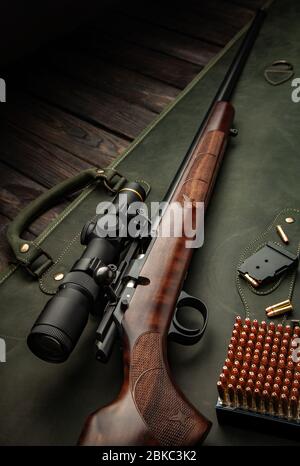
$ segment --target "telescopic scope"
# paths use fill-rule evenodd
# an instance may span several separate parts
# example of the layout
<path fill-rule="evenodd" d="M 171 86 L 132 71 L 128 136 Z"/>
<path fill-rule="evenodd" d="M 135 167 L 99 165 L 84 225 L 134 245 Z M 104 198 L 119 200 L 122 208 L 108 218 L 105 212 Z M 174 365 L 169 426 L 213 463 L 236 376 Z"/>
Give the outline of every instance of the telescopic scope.
<path fill-rule="evenodd" d="M 49 300 L 33 326 L 27 340 L 28 347 L 36 356 L 45 361 L 56 363 L 63 362 L 68 358 L 78 341 L 87 323 L 90 312 L 102 316 L 103 310 L 107 301 L 105 291 L 116 275 L 117 266 L 124 246 L 128 239 L 127 235 L 104 236 L 103 231 L 105 220 L 110 218 L 115 211 L 117 219 L 117 229 L 119 228 L 120 208 L 123 214 L 132 203 L 145 201 L 146 194 L 144 189 L 138 182 L 131 182 L 125 184 L 117 194 L 105 212 L 97 216 L 82 228 L 81 243 L 87 246 L 80 258 L 76 261 L 71 270 L 66 276 L 53 297 Z"/>

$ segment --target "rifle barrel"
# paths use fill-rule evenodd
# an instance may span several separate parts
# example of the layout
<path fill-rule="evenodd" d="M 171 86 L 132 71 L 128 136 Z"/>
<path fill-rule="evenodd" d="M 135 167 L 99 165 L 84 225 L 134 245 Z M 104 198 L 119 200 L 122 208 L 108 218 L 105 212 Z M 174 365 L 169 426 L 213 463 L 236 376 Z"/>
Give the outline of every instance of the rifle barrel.
<path fill-rule="evenodd" d="M 201 137 L 206 124 L 216 103 L 222 101 L 230 101 L 232 95 L 246 62 L 264 19 L 266 15 L 266 10 L 262 8 L 257 11 L 257 12 L 246 34 L 244 39 L 235 56 L 217 92 L 209 108 L 190 145 L 186 153 L 164 198 L 164 202 L 170 202 L 173 194 L 189 161 L 191 156 Z"/>
<path fill-rule="evenodd" d="M 225 76 L 215 97 L 214 102 L 221 101 L 230 101 L 238 80 L 244 67 L 250 52 L 256 39 L 262 23 L 266 15 L 265 9 L 259 9 L 235 57 Z"/>

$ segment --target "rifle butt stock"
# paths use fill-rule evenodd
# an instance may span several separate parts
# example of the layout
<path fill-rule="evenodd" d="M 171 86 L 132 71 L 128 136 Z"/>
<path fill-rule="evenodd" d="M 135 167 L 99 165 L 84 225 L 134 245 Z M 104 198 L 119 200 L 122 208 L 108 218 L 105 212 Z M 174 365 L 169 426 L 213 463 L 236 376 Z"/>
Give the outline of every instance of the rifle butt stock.
<path fill-rule="evenodd" d="M 79 440 L 79 445 L 118 446 L 176 446 L 201 444 L 209 431 L 212 424 L 194 408 L 175 385 L 171 377 L 167 363 L 164 358 L 161 337 L 159 333 L 150 331 L 143 334 L 137 339 L 132 351 L 129 366 L 120 395 L 112 404 L 107 406 L 91 415 L 86 424 Z"/>

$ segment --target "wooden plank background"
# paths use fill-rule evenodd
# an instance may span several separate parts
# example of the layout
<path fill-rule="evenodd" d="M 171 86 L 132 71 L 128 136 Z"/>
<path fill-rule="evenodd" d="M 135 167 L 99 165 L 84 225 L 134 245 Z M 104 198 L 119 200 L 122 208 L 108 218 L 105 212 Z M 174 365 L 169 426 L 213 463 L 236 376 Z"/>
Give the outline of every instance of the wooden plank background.
<path fill-rule="evenodd" d="M 263 4 L 265 0 L 187 0 L 183 2 L 148 1 L 136 4 L 124 1 L 123 6 L 107 12 L 105 18 L 95 18 L 94 23 L 86 25 L 65 38 L 47 46 L 8 73 L 9 91 L 7 104 L 1 106 L 0 129 L 0 269 L 4 268 L 12 259 L 5 236 L 7 225 L 24 206 L 50 187 L 90 166 L 106 166 L 129 145 L 132 140 L 164 109 L 210 60 L 253 16 L 255 9 Z M 33 238 L 41 232 L 52 218 L 60 211 L 61 205 L 46 214 L 29 228 L 24 237 Z"/>

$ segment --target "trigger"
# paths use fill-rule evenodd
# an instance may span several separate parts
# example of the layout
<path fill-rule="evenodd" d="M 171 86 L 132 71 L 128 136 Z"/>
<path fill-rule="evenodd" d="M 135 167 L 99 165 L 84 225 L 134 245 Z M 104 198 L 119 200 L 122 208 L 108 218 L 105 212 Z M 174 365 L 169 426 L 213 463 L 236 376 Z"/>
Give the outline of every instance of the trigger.
<path fill-rule="evenodd" d="M 192 345 L 198 342 L 202 337 L 205 331 L 207 325 L 208 317 L 208 312 L 206 307 L 204 303 L 199 299 L 190 295 L 183 291 L 182 291 L 177 301 L 176 307 L 172 321 L 169 329 L 168 336 L 170 339 L 184 345 Z M 183 326 L 179 321 L 177 317 L 177 314 L 184 305 L 190 307 L 200 312 L 203 318 L 203 323 L 201 328 L 188 328 Z"/>

